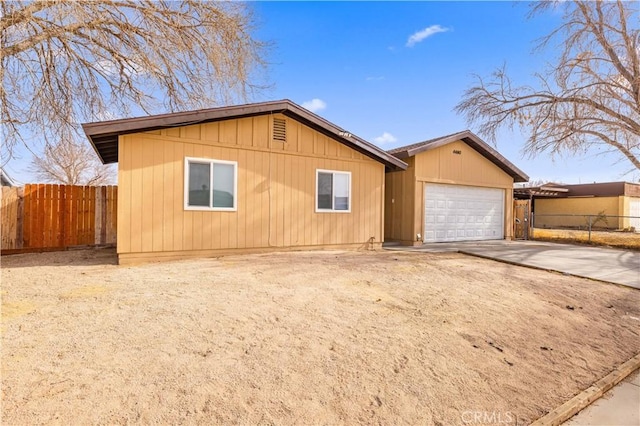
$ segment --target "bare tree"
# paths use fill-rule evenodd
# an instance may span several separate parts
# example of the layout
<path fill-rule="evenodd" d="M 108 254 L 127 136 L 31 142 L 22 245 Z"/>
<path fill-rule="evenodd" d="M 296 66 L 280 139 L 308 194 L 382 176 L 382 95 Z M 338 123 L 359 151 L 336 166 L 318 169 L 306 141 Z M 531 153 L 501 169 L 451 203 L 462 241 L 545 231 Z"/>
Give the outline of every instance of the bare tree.
<path fill-rule="evenodd" d="M 563 24 L 539 42 L 538 48 L 561 46 L 561 52 L 556 64 L 536 75 L 539 87 L 515 86 L 504 69 L 498 69 L 489 80 L 476 76 L 477 83 L 465 92 L 464 98 L 456 107 L 457 112 L 465 114 L 470 124 L 478 123 L 480 133 L 493 141 L 499 128 L 519 126 L 530 131 L 525 151 L 532 155 L 544 152 L 558 153 L 562 151 L 574 153 L 593 151 L 616 152 L 631 162 L 635 168 L 640 169 L 640 36 L 638 10 L 632 8 L 639 3 L 621 1 L 613 2 L 594 1 L 552 2 L 536 2 L 532 7 L 531 16 L 553 7 L 564 7 Z"/>
<path fill-rule="evenodd" d="M 74 140 L 73 136 L 69 135 L 52 144 L 45 145 L 43 156 L 34 156 L 30 168 L 34 176 L 41 182 L 59 183 L 69 185 L 106 185 L 115 183 L 115 171 L 112 165 L 103 165 L 89 144 L 83 141 Z"/>
<path fill-rule="evenodd" d="M 51 0 L 47 1 L 0 1 L 1 81 L 0 96 L 3 146 L 9 155 L 18 141 L 23 140 L 29 146 L 28 137 L 35 135 L 46 143 L 58 143 L 61 134 L 71 129 L 78 131 L 78 122 L 109 118 L 118 118 L 129 114 L 179 110 L 211 106 L 244 98 L 258 86 L 251 82 L 264 64 L 262 57 L 265 45 L 252 38 L 252 15 L 243 3 L 193 0 L 172 1 L 160 0 L 94 0 L 88 1 Z"/>

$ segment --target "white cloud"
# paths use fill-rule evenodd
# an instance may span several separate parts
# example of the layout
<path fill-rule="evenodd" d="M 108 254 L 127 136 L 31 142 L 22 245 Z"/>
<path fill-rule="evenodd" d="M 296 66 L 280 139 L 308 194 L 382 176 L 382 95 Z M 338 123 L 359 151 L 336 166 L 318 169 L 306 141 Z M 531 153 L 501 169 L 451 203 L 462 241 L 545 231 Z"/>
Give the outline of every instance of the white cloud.
<path fill-rule="evenodd" d="M 412 47 L 416 44 L 433 35 L 437 33 L 446 32 L 450 30 L 449 28 L 443 27 L 439 25 L 433 25 L 426 28 L 411 35 L 408 39 L 406 46 L 408 47 Z"/>
<path fill-rule="evenodd" d="M 320 99 L 316 98 L 313 99 L 309 101 L 305 101 L 302 105 L 302 107 L 309 110 L 313 112 L 317 112 L 325 109 L 327 106 L 326 102 Z"/>
<path fill-rule="evenodd" d="M 383 132 L 383 134 L 382 135 L 375 138 L 374 137 L 374 141 L 376 144 L 383 145 L 396 142 L 397 138 L 391 134 L 387 132 Z"/>

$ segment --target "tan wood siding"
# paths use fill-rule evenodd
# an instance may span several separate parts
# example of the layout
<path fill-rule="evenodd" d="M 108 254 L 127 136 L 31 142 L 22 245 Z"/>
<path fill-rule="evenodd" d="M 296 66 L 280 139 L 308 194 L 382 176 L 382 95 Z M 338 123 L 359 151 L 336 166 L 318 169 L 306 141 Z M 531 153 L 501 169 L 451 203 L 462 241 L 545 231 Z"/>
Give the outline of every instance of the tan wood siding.
<path fill-rule="evenodd" d="M 406 171 L 387 173 L 385 177 L 385 241 L 400 241 L 406 244 L 410 244 L 416 241 L 414 220 L 415 214 L 416 193 L 415 166 L 414 158 L 410 158 L 406 160 L 409 166 Z"/>
<path fill-rule="evenodd" d="M 145 258 L 145 253 L 173 253 L 187 251 L 198 253 L 215 250 L 326 246 L 364 244 L 371 238 L 379 244 L 383 237 L 384 166 L 348 148 L 334 140 L 282 115 L 274 115 L 286 120 L 287 139 L 285 143 L 271 140 L 271 116 L 260 116 L 121 136 L 119 142 L 119 168 L 118 253 L 129 258 Z M 184 157 L 197 157 L 238 162 L 237 211 L 184 211 Z M 351 213 L 315 213 L 316 172 L 318 168 L 351 172 Z"/>
<path fill-rule="evenodd" d="M 463 185 L 507 188 L 513 186 L 513 178 L 468 145 L 461 141 L 456 141 L 438 148 L 422 152 L 415 157 L 416 176 L 418 180 L 436 183 L 450 183 Z M 460 154 L 453 153 L 458 150 Z"/>
<path fill-rule="evenodd" d="M 588 219 L 586 215 L 597 215 L 600 213 L 611 216 L 623 216 L 628 215 L 628 197 L 620 196 L 613 197 L 583 197 L 577 198 L 535 199 L 534 204 L 534 227 L 542 228 L 584 227 L 588 223 Z M 624 229 L 628 224 L 628 218 L 616 217 L 612 217 L 607 219 L 606 227 L 614 229 Z M 627 210 L 625 210 L 625 199 L 627 199 Z M 576 215 L 574 216 L 561 216 L 563 215 Z"/>

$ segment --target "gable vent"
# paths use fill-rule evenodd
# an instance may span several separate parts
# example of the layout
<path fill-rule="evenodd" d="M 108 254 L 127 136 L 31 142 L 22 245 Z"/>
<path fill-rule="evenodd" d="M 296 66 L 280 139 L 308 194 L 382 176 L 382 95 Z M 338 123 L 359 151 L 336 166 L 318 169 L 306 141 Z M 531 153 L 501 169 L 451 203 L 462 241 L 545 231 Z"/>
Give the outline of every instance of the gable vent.
<path fill-rule="evenodd" d="M 279 141 L 286 142 L 286 120 L 279 118 L 273 118 L 273 139 Z"/>

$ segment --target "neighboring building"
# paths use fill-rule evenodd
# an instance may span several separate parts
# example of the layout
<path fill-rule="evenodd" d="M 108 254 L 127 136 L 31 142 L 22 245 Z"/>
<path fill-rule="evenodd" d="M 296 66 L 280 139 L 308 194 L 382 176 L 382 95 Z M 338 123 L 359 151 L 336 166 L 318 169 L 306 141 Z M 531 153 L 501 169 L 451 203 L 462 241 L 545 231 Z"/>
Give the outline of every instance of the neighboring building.
<path fill-rule="evenodd" d="M 513 235 L 513 196 L 512 191 L 514 182 L 527 182 L 529 177 L 469 130 L 395 149 L 387 152 L 408 163 L 408 168 L 404 171 L 389 170 L 386 175 L 385 212 L 385 237 L 387 241 L 397 241 L 407 245 L 417 245 L 426 242 L 438 242 L 499 239 L 511 239 Z"/>
<path fill-rule="evenodd" d="M 4 170 L 5 169 L 0 168 L 0 182 L 1 186 L 6 186 L 10 187 L 15 186 L 15 184 L 11 178 L 9 176 Z"/>
<path fill-rule="evenodd" d="M 338 248 L 373 247 L 382 245 L 384 231 L 384 198 L 385 170 L 403 170 L 407 166 L 404 162 L 314 114 L 287 100 L 85 124 L 83 128 L 103 163 L 118 163 L 118 211 L 117 250 L 120 263 L 125 263 L 276 249 Z"/>
<path fill-rule="evenodd" d="M 538 187 L 522 188 L 514 188 L 514 194 L 519 199 L 532 199 L 532 209 L 534 216 L 534 227 L 539 228 L 576 228 L 585 226 L 585 216 L 590 215 L 595 216 L 602 214 L 609 216 L 606 222 L 598 222 L 597 227 L 611 229 L 629 229 L 633 227 L 638 233 L 640 229 L 640 184 L 625 182 L 607 182 L 600 183 L 568 185 L 553 183 L 548 183 Z"/>

